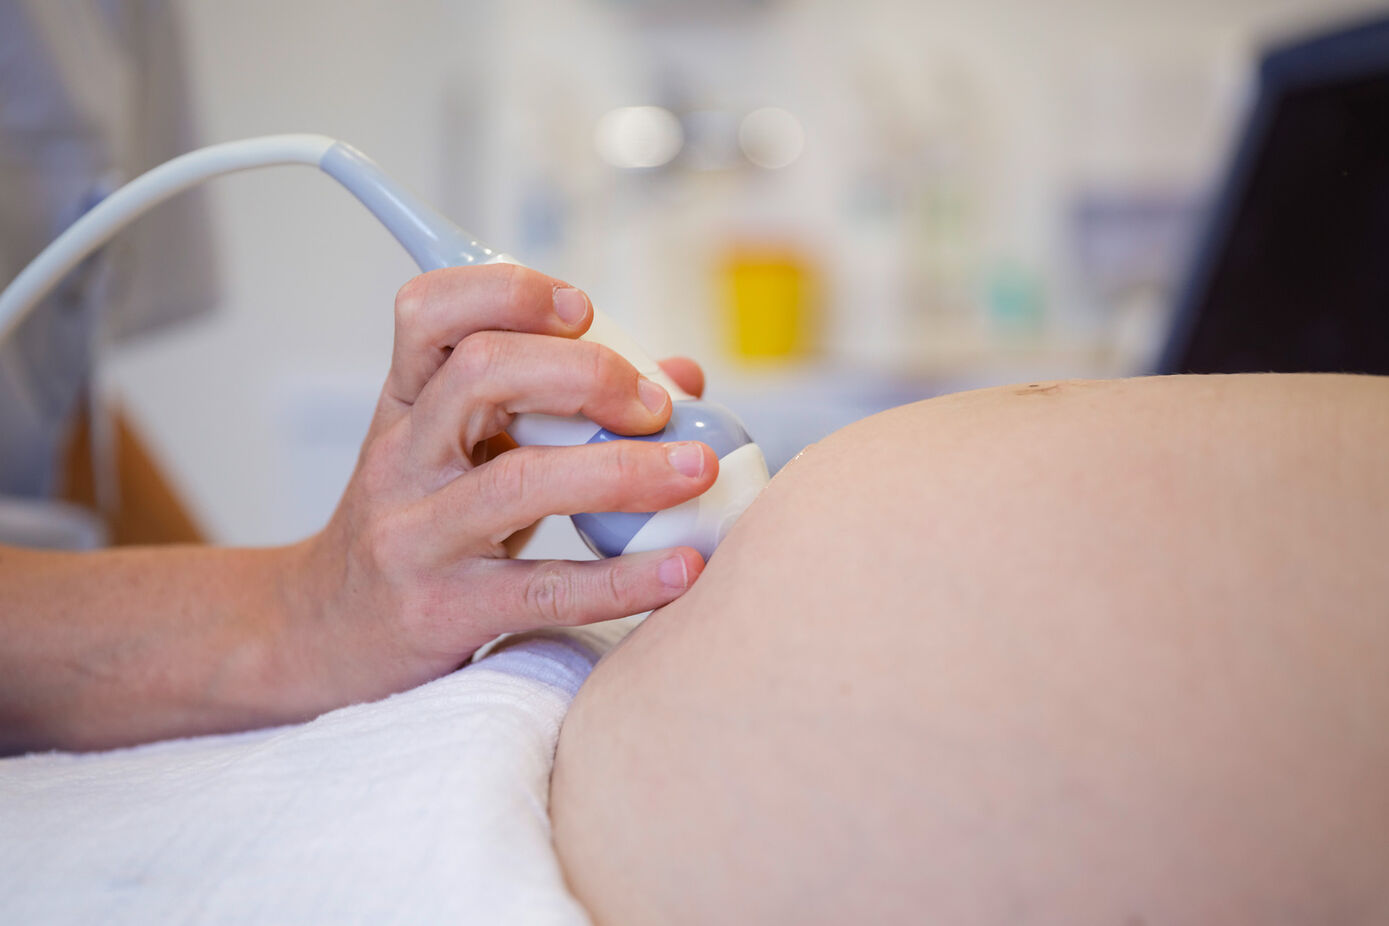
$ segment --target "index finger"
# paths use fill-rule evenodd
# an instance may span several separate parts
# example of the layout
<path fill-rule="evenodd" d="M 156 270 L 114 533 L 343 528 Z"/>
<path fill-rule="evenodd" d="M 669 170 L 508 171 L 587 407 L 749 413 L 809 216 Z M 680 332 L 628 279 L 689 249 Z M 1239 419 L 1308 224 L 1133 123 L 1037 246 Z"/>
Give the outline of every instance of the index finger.
<path fill-rule="evenodd" d="M 460 341 L 477 331 L 492 329 L 575 337 L 585 332 L 592 318 L 590 302 L 582 292 L 557 279 L 519 265 L 499 263 L 470 267 L 445 268 L 417 276 L 400 289 L 395 302 L 395 334 L 392 360 L 383 395 L 400 413 L 413 404 L 426 384 Z"/>

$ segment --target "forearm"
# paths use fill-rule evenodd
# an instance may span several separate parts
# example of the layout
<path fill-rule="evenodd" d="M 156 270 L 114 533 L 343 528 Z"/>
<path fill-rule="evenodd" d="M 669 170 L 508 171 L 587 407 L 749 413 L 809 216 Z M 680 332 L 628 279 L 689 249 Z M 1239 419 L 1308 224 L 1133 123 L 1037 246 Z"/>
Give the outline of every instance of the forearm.
<path fill-rule="evenodd" d="M 0 549 L 0 723 L 0 752 L 45 748 L 103 748 L 186 734 L 228 731 L 289 721 L 312 715 L 317 706 L 297 663 L 303 662 L 302 616 L 310 610 L 293 582 L 300 548 L 243 550 L 193 547 L 140 548 L 79 554 Z"/>
<path fill-rule="evenodd" d="M 186 734 L 235 730 L 305 719 L 337 706 L 386 696 L 451 672 L 498 634 L 609 619 L 661 607 L 685 592 L 704 565 L 698 551 L 685 547 L 590 562 L 518 561 L 507 558 L 505 539 L 548 515 L 592 511 L 650 512 L 684 503 L 711 487 L 719 471 L 712 448 L 692 441 L 614 441 L 574 447 L 520 447 L 495 459 L 473 458 L 475 448 L 503 433 L 517 414 L 582 415 L 616 434 L 653 435 L 670 421 L 672 398 L 620 355 L 598 344 L 578 340 L 593 320 L 587 297 L 563 282 L 511 264 L 440 270 L 412 281 L 398 294 L 392 366 L 353 476 L 329 525 L 305 543 L 273 550 L 166 548 L 73 555 L 0 550 L 0 751 L 41 747 L 98 748 Z M 699 372 L 679 363 L 669 372 L 697 394 Z"/>

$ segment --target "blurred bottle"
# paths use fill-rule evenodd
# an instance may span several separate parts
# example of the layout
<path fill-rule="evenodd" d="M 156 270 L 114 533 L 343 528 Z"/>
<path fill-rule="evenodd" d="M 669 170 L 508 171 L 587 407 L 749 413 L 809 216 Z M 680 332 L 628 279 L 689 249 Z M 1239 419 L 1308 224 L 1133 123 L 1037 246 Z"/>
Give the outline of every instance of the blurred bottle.
<path fill-rule="evenodd" d="M 818 348 L 817 287 L 810 260 L 793 245 L 756 242 L 734 244 L 721 260 L 720 272 L 724 309 L 727 352 L 736 360 L 754 363 L 803 360 L 815 354 Z"/>

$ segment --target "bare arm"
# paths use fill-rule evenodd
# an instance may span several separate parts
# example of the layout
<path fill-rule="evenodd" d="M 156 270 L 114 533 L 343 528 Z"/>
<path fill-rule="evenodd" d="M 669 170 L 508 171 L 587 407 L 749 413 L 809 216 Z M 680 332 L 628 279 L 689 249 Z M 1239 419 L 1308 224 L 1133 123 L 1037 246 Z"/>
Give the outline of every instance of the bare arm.
<path fill-rule="evenodd" d="M 581 414 L 618 433 L 648 434 L 662 427 L 670 414 L 670 397 L 609 349 L 576 340 L 592 320 L 587 298 L 559 281 L 520 267 L 496 266 L 438 271 L 415 279 L 397 297 L 393 362 L 355 472 L 326 529 L 300 544 L 274 549 L 147 548 L 85 554 L 59 554 L 0 549 L 0 749 L 107 747 L 178 735 L 233 730 L 303 719 L 335 706 L 384 696 L 447 673 L 499 633 L 614 618 L 668 603 L 683 592 L 704 566 L 697 552 L 686 547 L 587 563 L 513 561 L 506 556 L 505 539 L 547 514 L 659 510 L 697 495 L 716 479 L 718 462 L 705 444 L 622 441 L 579 447 L 527 447 L 485 459 L 481 449 L 520 413 Z M 698 391 L 698 370 L 685 362 L 667 370 Z"/>
<path fill-rule="evenodd" d="M 69 555 L 0 547 L 0 722 L 0 752 L 62 745 L 95 748 L 127 744 L 185 732 L 221 732 L 310 717 L 332 700 L 335 693 L 316 689 L 305 673 L 312 666 L 310 638 L 294 639 L 305 623 L 295 617 L 305 604 L 294 600 L 304 549 L 238 550 L 203 547 L 164 547 Z"/>

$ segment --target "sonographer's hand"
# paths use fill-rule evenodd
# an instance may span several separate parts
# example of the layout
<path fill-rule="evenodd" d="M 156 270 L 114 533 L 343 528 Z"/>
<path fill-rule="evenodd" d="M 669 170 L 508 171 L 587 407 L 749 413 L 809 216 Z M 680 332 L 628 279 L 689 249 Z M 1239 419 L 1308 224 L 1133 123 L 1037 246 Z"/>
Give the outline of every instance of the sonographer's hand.
<path fill-rule="evenodd" d="M 660 606 L 680 596 L 704 567 L 700 554 L 688 547 L 592 562 L 524 561 L 508 559 L 503 541 L 548 514 L 660 510 L 698 495 L 714 482 L 719 462 L 704 443 L 611 442 L 573 447 L 522 447 L 491 457 L 483 445 L 503 432 L 516 413 L 582 414 L 608 429 L 631 435 L 650 434 L 665 425 L 672 405 L 668 394 L 609 348 L 577 340 L 592 320 L 585 294 L 543 274 L 512 264 L 438 270 L 413 279 L 397 295 L 393 362 L 352 479 L 328 527 L 304 545 L 312 617 L 302 642 L 328 700 L 379 696 L 449 672 L 499 633 L 606 620 Z M 689 360 L 669 362 L 666 371 L 693 395 L 702 391 L 702 372 Z"/>

